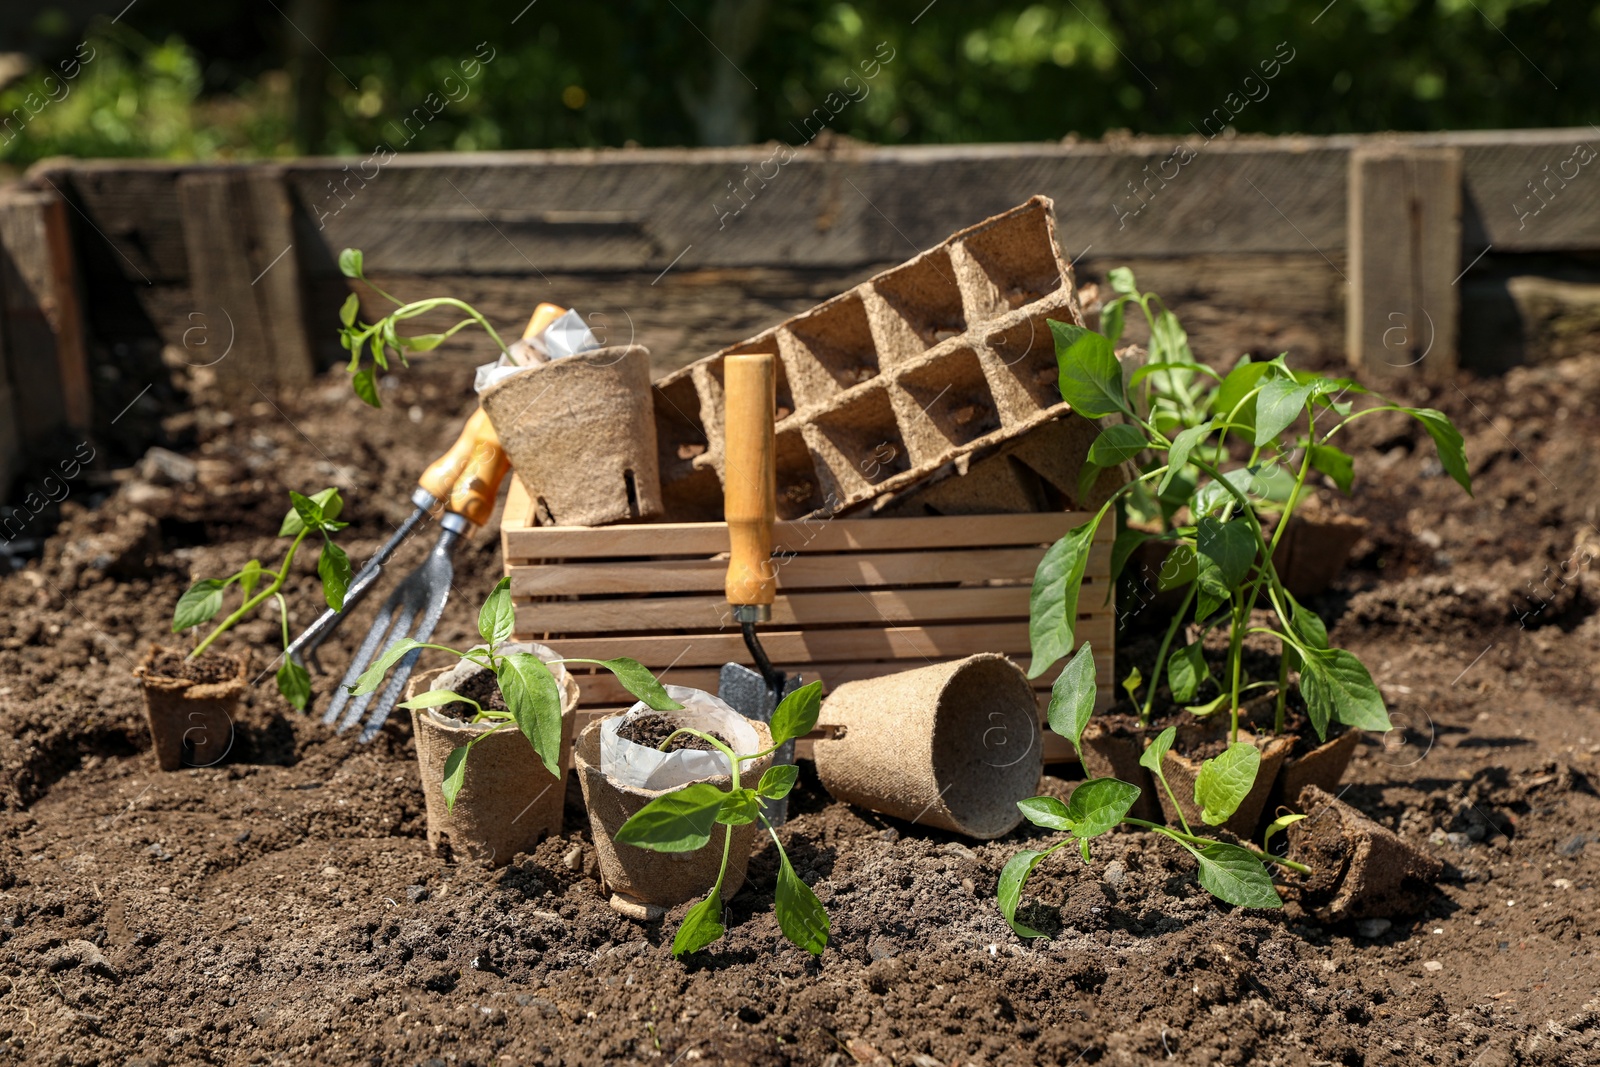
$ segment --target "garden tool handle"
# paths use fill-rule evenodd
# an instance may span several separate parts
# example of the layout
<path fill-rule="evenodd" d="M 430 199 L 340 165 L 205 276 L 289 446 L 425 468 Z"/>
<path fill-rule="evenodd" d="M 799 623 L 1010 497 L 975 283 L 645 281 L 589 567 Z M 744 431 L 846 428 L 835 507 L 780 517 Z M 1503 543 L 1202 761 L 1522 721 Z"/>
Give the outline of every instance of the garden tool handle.
<path fill-rule="evenodd" d="M 540 303 L 531 316 L 522 334 L 522 340 L 530 341 L 541 333 L 557 319 L 566 313 L 566 309 L 550 303 Z"/>
<path fill-rule="evenodd" d="M 480 526 L 487 522 L 492 512 L 500 484 L 509 468 L 509 461 L 485 412 L 480 408 L 469 418 L 457 440 L 446 453 L 430 465 L 419 480 L 420 487 L 448 510 L 462 515 L 475 525 Z"/>
<path fill-rule="evenodd" d="M 741 621 L 765 621 L 775 597 L 776 580 L 771 564 L 775 510 L 775 355 L 768 353 L 728 356 L 724 362 L 725 516 L 730 538 L 730 556 L 725 585 L 726 595 Z M 739 608 L 753 609 L 741 614 Z"/>

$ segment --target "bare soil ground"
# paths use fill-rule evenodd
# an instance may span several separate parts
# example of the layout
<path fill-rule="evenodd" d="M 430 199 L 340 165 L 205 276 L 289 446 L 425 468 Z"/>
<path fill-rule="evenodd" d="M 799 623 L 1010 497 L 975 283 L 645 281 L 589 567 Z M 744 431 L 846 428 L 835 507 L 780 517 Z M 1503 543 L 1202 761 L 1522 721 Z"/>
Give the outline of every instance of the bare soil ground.
<path fill-rule="evenodd" d="M 1349 572 L 1313 605 L 1374 671 L 1403 730 L 1363 742 L 1344 798 L 1446 862 L 1446 875 L 1426 914 L 1390 924 L 1314 926 L 1275 912 L 1238 912 L 1207 897 L 1176 850 L 1143 834 L 1114 834 L 1089 866 L 1057 856 L 1031 880 L 1024 917 L 1056 936 L 1030 945 L 1012 935 L 992 903 L 999 868 L 1035 831 L 979 846 L 832 802 L 807 770 L 782 835 L 797 868 L 833 912 L 834 940 L 819 961 L 783 942 L 770 910 L 776 855 L 758 850 L 726 941 L 686 964 L 666 951 L 681 908 L 660 925 L 615 914 L 601 894 L 576 785 L 569 790 L 566 832 L 499 871 L 442 862 L 427 851 L 410 725 L 400 720 L 365 747 L 287 708 L 267 675 L 246 697 L 230 755 L 218 766 L 165 774 L 154 769 L 132 669 L 191 576 L 226 574 L 252 556 L 271 560 L 288 488 L 342 487 L 351 556 L 359 561 L 401 520 L 416 473 L 451 441 L 470 406 L 468 360 L 446 357 L 397 376 L 381 412 L 360 411 L 337 370 L 299 394 L 197 404 L 167 427 L 199 466 L 194 486 L 130 480 L 93 511 L 71 507 L 40 560 L 0 582 L 0 1060 L 34 1064 L 340 1063 L 1117 1064 L 1600 1064 L 1600 802 L 1590 785 L 1600 748 L 1597 487 L 1600 482 L 1600 360 L 1583 357 L 1490 379 L 1408 387 L 1404 399 L 1444 408 L 1465 431 L 1477 492 L 1469 501 L 1439 468 L 1421 428 L 1397 416 L 1358 422 L 1345 446 L 1357 456 L 1357 497 L 1343 506 L 1373 522 Z M 471 640 L 477 604 L 500 568 L 493 528 L 462 549 L 441 641 Z M 247 623 L 226 644 L 263 662 L 276 648 L 276 618 Z M 1123 669 L 1147 655 L 1154 610 L 1130 612 Z M 330 668 L 345 662 L 374 609 L 369 604 L 324 649 Z M 297 623 L 311 618 L 317 581 L 308 564 L 292 584 Z M 396 561 L 401 573 L 425 551 L 426 533 Z"/>

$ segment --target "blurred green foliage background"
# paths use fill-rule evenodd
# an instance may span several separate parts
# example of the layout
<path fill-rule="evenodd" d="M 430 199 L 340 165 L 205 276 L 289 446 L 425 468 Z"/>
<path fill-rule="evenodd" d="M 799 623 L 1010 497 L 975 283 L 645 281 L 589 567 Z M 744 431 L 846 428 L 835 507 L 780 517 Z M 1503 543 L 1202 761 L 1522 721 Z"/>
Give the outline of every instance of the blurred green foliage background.
<path fill-rule="evenodd" d="M 608 3 L 352 0 L 140 0 L 64 0 L 0 14 L 0 160 L 14 168 L 51 155 L 207 158 L 410 150 L 717 144 L 806 140 L 818 129 L 882 144 L 1094 138 L 1114 129 L 1182 136 L 1219 111 L 1237 131 L 1273 133 L 1585 125 L 1600 112 L 1600 80 L 1588 73 L 1600 38 L 1600 4 L 1569 0 L 1281 0 L 1067 0 L 1046 3 L 867 0 L 616 0 Z"/>

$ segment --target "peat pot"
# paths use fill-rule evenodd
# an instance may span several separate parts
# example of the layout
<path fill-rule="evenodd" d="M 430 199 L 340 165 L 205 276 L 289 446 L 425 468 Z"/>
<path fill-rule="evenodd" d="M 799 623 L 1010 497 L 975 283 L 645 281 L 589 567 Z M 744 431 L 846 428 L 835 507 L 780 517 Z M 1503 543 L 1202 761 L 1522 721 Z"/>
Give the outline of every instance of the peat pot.
<path fill-rule="evenodd" d="M 482 391 L 481 402 L 512 465 L 534 503 L 539 525 L 594 526 L 656 518 L 663 514 L 648 350 L 640 345 L 592 350 L 532 367 L 510 375 Z"/>
<path fill-rule="evenodd" d="M 160 770 L 173 771 L 188 767 L 207 767 L 219 764 L 231 748 L 234 736 L 234 716 L 240 698 L 248 684 L 248 656 L 213 652 L 195 661 L 185 661 L 186 652 L 154 645 L 133 672 L 140 682 L 155 753 Z"/>
<path fill-rule="evenodd" d="M 576 683 L 561 664 L 551 663 L 551 669 L 560 685 L 563 723 L 559 778 L 551 776 L 529 741 L 514 725 L 503 727 L 474 745 L 453 810 L 447 810 L 442 788 L 445 764 L 452 750 L 490 733 L 494 723 L 470 724 L 445 714 L 442 708 L 412 710 L 415 742 L 426 808 L 427 842 L 436 853 L 477 860 L 498 867 L 510 862 L 519 853 L 530 852 L 542 837 L 561 832 L 575 710 L 580 695 Z M 423 673 L 408 684 L 407 699 L 435 689 L 458 689 L 467 678 L 485 669 L 466 660 L 455 665 Z M 547 646 L 526 642 L 503 645 L 498 652 L 531 652 L 547 662 L 560 657 Z"/>
<path fill-rule="evenodd" d="M 824 736 L 814 742 L 813 759 L 822 783 L 835 798 L 884 814 L 986 840 L 1004 836 L 1022 820 L 1017 803 L 1036 794 L 1042 773 L 1042 746 L 1037 742 L 1038 701 L 1023 671 L 1002 655 L 987 653 L 839 686 L 824 701 L 819 721 Z M 1017 737 L 1027 737 L 1029 744 L 1015 744 Z"/>
<path fill-rule="evenodd" d="M 663 784 L 660 788 L 629 784 L 608 772 L 603 750 L 612 745 L 633 745 L 614 737 L 618 723 L 628 716 L 649 713 L 641 703 L 628 712 L 592 722 L 578 737 L 574 756 L 588 814 L 603 885 L 611 894 L 611 906 L 621 913 L 639 919 L 658 919 L 668 908 L 703 896 L 714 884 L 721 865 L 725 835 L 732 833 L 727 873 L 721 891 L 724 901 L 732 898 L 742 886 L 760 823 L 754 822 L 735 827 L 715 824 L 709 845 L 693 852 L 663 853 L 617 842 L 614 837 L 624 823 L 650 802 L 694 782 L 707 782 L 724 791 L 732 787 L 731 775 L 715 774 Z M 771 746 L 771 734 L 766 724 L 745 718 L 711 695 L 668 685 L 667 692 L 691 711 L 714 707 L 718 715 L 732 716 L 711 728 L 729 740 L 736 753 L 757 752 Z M 771 756 L 741 764 L 740 785 L 753 787 L 771 764 Z M 708 729 L 703 721 L 689 721 L 697 728 Z M 657 774 L 652 780 L 662 782 L 668 780 Z M 717 762 L 725 768 L 725 756 Z"/>
<path fill-rule="evenodd" d="M 1291 735 L 1255 734 L 1241 728 L 1239 741 L 1254 744 L 1261 753 L 1261 761 L 1254 784 L 1235 812 L 1221 827 L 1246 841 L 1252 839 L 1275 786 L 1283 764 L 1295 743 Z M 1186 726 L 1179 728 L 1174 746 L 1163 758 L 1163 772 L 1190 827 L 1204 827 L 1200 806 L 1194 802 L 1194 785 L 1204 760 L 1186 756 L 1182 749 L 1218 736 L 1219 731 L 1207 726 Z M 1178 811 L 1173 806 L 1173 800 L 1157 782 L 1154 787 L 1168 823 L 1176 827 L 1180 822 Z"/>

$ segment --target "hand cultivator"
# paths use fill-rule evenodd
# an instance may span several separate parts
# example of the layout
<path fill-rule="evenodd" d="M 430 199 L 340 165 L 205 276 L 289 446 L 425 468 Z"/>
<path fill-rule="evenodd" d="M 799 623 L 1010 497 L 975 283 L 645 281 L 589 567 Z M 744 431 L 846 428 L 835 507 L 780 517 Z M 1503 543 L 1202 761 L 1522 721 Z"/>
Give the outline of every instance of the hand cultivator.
<path fill-rule="evenodd" d="M 373 697 L 372 692 L 352 697 L 349 690 L 383 650 L 406 638 L 425 642 L 431 635 L 448 601 L 453 578 L 452 554 L 462 535 L 487 522 L 509 464 L 485 415 L 480 409 L 471 416 L 454 446 L 425 471 L 413 500 L 418 509 L 354 582 L 364 592 L 376 582 L 382 564 L 407 531 L 430 506 L 444 505 L 439 538 L 426 560 L 415 569 L 390 594 L 357 651 L 323 717 L 324 724 L 335 724 L 340 733 L 358 721 Z M 358 740 L 369 741 L 380 729 L 402 693 L 421 650 L 413 649 L 396 665 L 392 679 L 377 698 Z M 324 615 L 302 639 L 310 650 L 337 626 L 341 612 L 331 618 Z"/>

